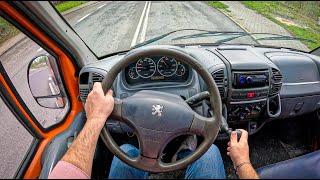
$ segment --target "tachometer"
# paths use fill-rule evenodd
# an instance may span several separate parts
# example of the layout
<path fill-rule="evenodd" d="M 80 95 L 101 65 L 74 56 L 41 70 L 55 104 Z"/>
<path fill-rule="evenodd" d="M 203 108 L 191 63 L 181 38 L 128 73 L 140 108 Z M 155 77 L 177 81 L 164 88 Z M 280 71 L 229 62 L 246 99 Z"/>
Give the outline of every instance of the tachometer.
<path fill-rule="evenodd" d="M 136 71 L 138 75 L 144 78 L 148 78 L 154 75 L 154 74 L 156 70 L 156 65 L 154 61 L 150 58 L 144 58 L 139 60 L 138 60 L 136 64 Z"/>
<path fill-rule="evenodd" d="M 136 67 L 131 67 L 128 72 L 128 74 L 131 79 L 135 79 L 139 78 L 139 76 L 136 70 Z"/>
<path fill-rule="evenodd" d="M 183 76 L 185 74 L 186 70 L 184 65 L 180 64 L 179 63 L 177 68 L 176 75 L 179 76 Z"/>
<path fill-rule="evenodd" d="M 158 72 L 162 75 L 167 77 L 171 76 L 175 74 L 177 69 L 177 63 L 175 59 L 173 58 L 164 56 L 164 57 L 161 58 L 158 62 L 157 66 Z"/>

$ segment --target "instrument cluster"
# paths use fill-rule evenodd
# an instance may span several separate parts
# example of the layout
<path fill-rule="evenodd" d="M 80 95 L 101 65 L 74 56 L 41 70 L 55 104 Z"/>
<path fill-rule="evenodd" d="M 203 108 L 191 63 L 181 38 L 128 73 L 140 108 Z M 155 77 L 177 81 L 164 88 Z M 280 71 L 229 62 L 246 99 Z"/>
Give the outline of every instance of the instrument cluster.
<path fill-rule="evenodd" d="M 179 61 L 174 58 L 167 56 L 155 56 L 151 57 L 145 57 L 141 58 L 136 62 L 129 65 L 125 70 L 125 74 L 126 82 L 130 85 L 134 85 L 150 83 L 161 82 L 184 82 L 188 80 L 189 74 L 189 68 L 186 64 Z"/>

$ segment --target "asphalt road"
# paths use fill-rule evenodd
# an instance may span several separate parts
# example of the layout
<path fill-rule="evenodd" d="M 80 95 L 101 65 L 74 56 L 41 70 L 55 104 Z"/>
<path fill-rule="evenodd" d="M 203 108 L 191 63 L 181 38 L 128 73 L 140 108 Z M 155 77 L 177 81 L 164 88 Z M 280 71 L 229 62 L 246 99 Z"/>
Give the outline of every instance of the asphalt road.
<path fill-rule="evenodd" d="M 185 28 L 192 28 L 205 29 L 215 31 L 244 31 L 223 14 L 201 2 L 145 2 L 141 1 L 133 2 L 100 2 L 83 8 L 64 16 L 70 24 L 93 51 L 99 56 L 118 51 L 125 50 L 140 42 L 170 31 Z M 43 126 L 48 127 L 56 122 L 56 117 L 61 115 L 61 110 L 48 109 L 40 107 L 33 98 L 29 88 L 27 76 L 28 72 L 28 65 L 30 61 L 39 55 L 44 54 L 46 52 L 30 39 L 26 38 L 16 44 L 6 52 L 0 56 L 0 59 L 13 83 L 28 107 Z M 32 137 L 22 130 L 6 107 L 1 102 L 0 111 L 1 116 L 0 121 L 0 138 L 2 136 L 0 152 L 0 178 L 11 177 L 18 164 L 19 164 L 22 156 L 31 143 Z M 187 43 L 210 42 L 213 40 L 209 38 L 190 39 L 183 41 L 171 41 L 172 37 L 158 43 L 160 44 L 173 43 Z M 37 89 L 47 90 L 47 84 L 39 82 L 35 84 Z M 236 40 L 244 43 L 253 42 L 249 37 Z M 186 32 L 182 32 L 178 35 L 185 35 Z"/>
<path fill-rule="evenodd" d="M 170 1 L 164 2 L 154 1 L 156 2 L 142 2 L 144 1 L 128 2 L 121 1 L 119 2 L 105 2 L 97 5 L 90 10 L 67 16 L 69 22 L 79 35 L 95 53 L 99 56 L 105 55 L 110 53 L 128 49 L 138 43 L 174 30 L 189 28 L 202 29 L 214 31 L 244 31 L 223 14 L 202 2 L 191 1 L 189 2 Z M 156 43 L 161 44 L 193 43 L 210 42 L 214 42 L 213 38 L 205 38 L 189 39 L 185 41 L 171 41 L 172 37 L 169 37 Z M 250 36 L 235 40 L 237 42 L 248 43 L 253 42 Z M 190 31 L 175 33 L 174 35 L 184 35 Z"/>
<path fill-rule="evenodd" d="M 47 67 L 41 68 L 29 72 L 29 82 L 31 90 L 33 94 L 34 95 L 38 97 L 41 96 L 51 95 L 51 93 L 49 85 L 49 72 Z"/>

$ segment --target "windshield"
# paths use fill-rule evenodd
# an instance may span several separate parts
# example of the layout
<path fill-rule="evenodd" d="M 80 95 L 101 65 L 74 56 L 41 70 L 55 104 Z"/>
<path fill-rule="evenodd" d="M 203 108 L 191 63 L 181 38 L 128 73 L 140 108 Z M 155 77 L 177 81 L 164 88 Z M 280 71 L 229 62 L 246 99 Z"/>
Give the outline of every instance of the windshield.
<path fill-rule="evenodd" d="M 209 1 L 203 2 L 191 1 L 187 2 L 135 1 L 105 2 L 93 1 L 51 1 L 52 5 L 56 8 L 79 36 L 98 57 L 121 51 L 125 51 L 134 48 L 142 46 L 159 44 L 164 45 L 177 44 L 190 45 L 213 44 L 238 44 L 261 45 L 273 46 L 296 49 L 308 52 L 320 46 L 320 3 L 317 1 L 279 1 L 275 2 L 269 1 L 253 2 L 255 1 L 227 2 Z"/>

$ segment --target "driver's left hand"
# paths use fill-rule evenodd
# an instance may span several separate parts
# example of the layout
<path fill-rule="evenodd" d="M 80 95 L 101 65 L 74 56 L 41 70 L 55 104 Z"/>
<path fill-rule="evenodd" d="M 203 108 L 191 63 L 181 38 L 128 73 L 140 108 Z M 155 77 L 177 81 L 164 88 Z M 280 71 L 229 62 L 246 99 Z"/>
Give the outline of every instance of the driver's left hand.
<path fill-rule="evenodd" d="M 112 90 L 109 90 L 106 95 L 104 93 L 100 82 L 95 82 L 92 90 L 88 95 L 85 105 L 85 109 L 87 118 L 87 122 L 93 121 L 91 122 L 96 123 L 100 125 L 104 125 L 105 122 L 109 116 L 112 112 L 114 107 L 114 101 L 113 94 Z"/>

